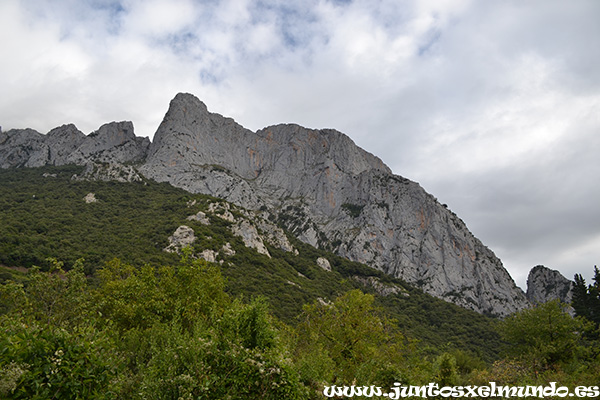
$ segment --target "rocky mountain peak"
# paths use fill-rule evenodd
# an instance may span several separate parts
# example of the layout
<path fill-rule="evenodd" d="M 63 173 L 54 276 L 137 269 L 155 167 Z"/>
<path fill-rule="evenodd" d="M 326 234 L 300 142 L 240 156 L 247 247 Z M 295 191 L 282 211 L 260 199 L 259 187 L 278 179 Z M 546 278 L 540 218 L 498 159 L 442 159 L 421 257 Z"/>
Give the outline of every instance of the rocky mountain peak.
<path fill-rule="evenodd" d="M 279 147 L 292 147 L 296 152 L 301 151 L 303 156 L 307 157 L 305 161 L 312 162 L 315 166 L 322 165 L 324 169 L 333 166 L 343 172 L 356 175 L 368 170 L 376 170 L 391 174 L 391 169 L 384 164 L 382 160 L 357 146 L 350 137 L 334 129 L 309 129 L 296 124 L 280 124 L 267 127 L 256 132 L 256 135 L 272 148 Z"/>
<path fill-rule="evenodd" d="M 123 163 L 140 162 L 145 159 L 150 143 L 149 139 L 136 137 L 132 122 L 124 121 L 104 124 L 96 131 L 87 136 L 80 131 L 72 124 L 67 124 L 53 129 L 45 135 L 31 129 L 13 130 L 7 131 L 0 139 L 0 167 L 4 168 L 17 167 L 37 167 L 45 165 L 86 164 L 91 162 L 112 163 Z"/>
<path fill-rule="evenodd" d="M 71 124 L 66 124 L 51 130 L 47 133 L 47 138 L 64 138 L 65 140 L 80 141 L 85 139 L 85 134 L 78 129 L 74 124 L 70 123 Z"/>
<path fill-rule="evenodd" d="M 173 112 L 179 110 L 186 112 L 188 108 L 192 110 L 197 109 L 201 112 L 208 113 L 208 109 L 205 103 L 200 100 L 199 98 L 192 94 L 188 93 L 184 93 L 180 92 L 171 100 L 169 108 L 169 112 Z"/>
<path fill-rule="evenodd" d="M 294 124 L 275 125 L 253 132 L 239 125 L 232 119 L 210 112 L 200 100 L 189 94 L 178 94 L 158 129 L 148 157 L 139 170 L 148 178 L 168 182 L 191 192 L 210 194 L 249 209 L 262 210 L 301 240 L 320 248 L 326 248 L 352 260 L 361 262 L 422 287 L 426 292 L 476 311 L 498 315 L 505 315 L 525 307 L 528 303 L 523 292 L 518 288 L 497 257 L 469 232 L 463 221 L 428 194 L 416 183 L 394 174 L 380 159 L 360 148 L 343 133 L 330 129 L 310 129 Z"/>
<path fill-rule="evenodd" d="M 47 148 L 44 144 L 44 136 L 32 129 L 14 129 L 0 133 L 0 168 L 28 167 L 32 167 L 44 165 L 46 156 L 48 152 Z"/>
<path fill-rule="evenodd" d="M 145 159 L 150 143 L 149 139 L 136 137 L 134 131 L 133 123 L 129 121 L 123 121 L 119 122 L 111 122 L 103 125 L 96 131 L 88 135 L 72 153 L 67 161 L 78 164 L 84 164 L 92 160 L 96 162 L 115 163 L 141 162 Z"/>
<path fill-rule="evenodd" d="M 135 141 L 136 137 L 134 131 L 133 123 L 130 121 L 123 121 L 119 122 L 112 122 L 104 124 L 96 131 L 90 133 L 89 138 L 96 138 L 102 141 L 104 145 L 108 147 L 120 145 L 128 141 Z"/>
<path fill-rule="evenodd" d="M 170 166 L 176 169 L 187 168 L 190 164 L 209 165 L 232 165 L 237 163 L 240 155 L 229 151 L 236 148 L 235 143 L 239 141 L 245 142 L 245 138 L 254 134 L 235 122 L 230 118 L 226 118 L 219 114 L 209 112 L 205 104 L 194 96 L 189 94 L 179 93 L 171 102 L 167 112 L 154 137 L 154 141 L 150 147 L 147 163 L 154 165 Z"/>
<path fill-rule="evenodd" d="M 528 276 L 527 283 L 527 291 L 526 295 L 529 301 L 534 304 L 543 303 L 557 299 L 565 303 L 570 303 L 572 299 L 572 292 L 573 282 L 563 276 L 559 271 L 553 270 L 542 265 L 533 267 Z"/>
<path fill-rule="evenodd" d="M 69 163 L 73 154 L 86 140 L 86 135 L 82 132 L 73 124 L 67 124 L 53 129 L 46 134 L 45 142 L 48 147 L 48 163 L 56 165 L 60 165 Z"/>

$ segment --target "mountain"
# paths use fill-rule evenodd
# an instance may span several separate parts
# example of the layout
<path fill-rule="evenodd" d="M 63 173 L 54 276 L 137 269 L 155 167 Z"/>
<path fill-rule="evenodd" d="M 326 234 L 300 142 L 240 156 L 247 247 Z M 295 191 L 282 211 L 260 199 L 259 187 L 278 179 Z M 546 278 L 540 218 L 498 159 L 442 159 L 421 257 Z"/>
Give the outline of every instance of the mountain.
<path fill-rule="evenodd" d="M 117 177 L 133 181 L 139 175 L 161 182 L 166 182 L 190 192 L 208 194 L 257 212 L 266 220 L 275 222 L 305 243 L 334 252 L 343 257 L 366 264 L 385 273 L 416 285 L 434 296 L 482 313 L 503 316 L 526 307 L 529 302 L 504 268 L 500 260 L 469 231 L 464 222 L 416 183 L 394 174 L 380 159 L 355 145 L 349 137 L 335 130 L 314 130 L 291 124 L 275 125 L 253 132 L 236 123 L 233 119 L 209 112 L 205 104 L 191 94 L 178 94 L 173 100 L 151 143 L 135 136 L 131 122 L 108 123 L 86 137 L 72 125 L 65 125 L 43 135 L 29 129 L 0 132 L 0 167 L 5 168 L 71 164 L 88 165 L 85 175 L 96 178 Z"/>
<path fill-rule="evenodd" d="M 534 304 L 539 304 L 554 300 L 559 300 L 564 303 L 570 303 L 572 299 L 573 282 L 566 278 L 558 271 L 550 269 L 542 265 L 536 265 L 529 273 L 527 281 L 527 290 L 526 295 L 529 301 Z"/>
<path fill-rule="evenodd" d="M 100 275 L 96 271 L 117 262 L 138 267 L 150 266 L 169 271 L 180 263 L 182 247 L 188 246 L 194 256 L 218 264 L 220 272 L 226 280 L 225 290 L 233 297 L 247 301 L 259 295 L 267 300 L 271 311 L 276 317 L 287 324 L 297 325 L 305 304 L 329 304 L 350 291 L 357 289 L 374 296 L 377 306 L 396 322 L 399 329 L 409 338 L 419 340 L 421 346 L 439 349 L 460 349 L 490 361 L 496 359 L 504 346 L 496 329 L 496 320 L 438 299 L 413 286 L 367 266 L 313 247 L 296 239 L 253 211 L 247 210 L 211 196 L 190 193 L 166 183 L 160 183 L 144 178 L 140 181 L 120 182 L 91 179 L 72 179 L 85 174 L 85 166 L 66 165 L 25 168 L 0 169 L 0 290 L 6 281 L 16 281 L 28 286 L 32 265 L 50 271 L 59 261 L 66 270 L 81 264 L 94 286 Z M 0 300 L 0 314 L 6 311 L 5 304 L 9 300 L 5 297 Z M 145 291 L 136 289 L 143 298 Z"/>

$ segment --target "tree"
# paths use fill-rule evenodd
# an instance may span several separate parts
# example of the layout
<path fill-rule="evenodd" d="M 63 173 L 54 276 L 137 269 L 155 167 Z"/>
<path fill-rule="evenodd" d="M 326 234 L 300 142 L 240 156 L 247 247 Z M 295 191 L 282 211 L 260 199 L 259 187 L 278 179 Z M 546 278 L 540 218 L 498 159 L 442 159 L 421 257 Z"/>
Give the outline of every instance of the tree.
<path fill-rule="evenodd" d="M 95 311 L 86 278 L 83 272 L 82 260 L 77 262 L 67 273 L 62 268 L 63 264 L 54 259 L 49 259 L 52 266 L 51 272 L 43 272 L 38 268 L 30 268 L 26 285 L 9 282 L 0 286 L 0 367 L 0 397 L 4 399 L 44 399 L 55 398 L 68 399 L 91 398 L 100 399 L 109 397 L 111 383 L 118 375 L 120 364 L 109 334 L 97 328 Z"/>
<path fill-rule="evenodd" d="M 305 307 L 297 330 L 298 338 L 296 358 L 305 379 L 319 382 L 350 384 L 354 381 L 369 384 L 382 379 L 376 374 L 383 373 L 389 378 L 398 380 L 397 376 L 390 376 L 390 368 L 399 361 L 404 340 L 393 321 L 383 315 L 381 310 L 374 305 L 374 297 L 359 290 L 352 290 L 339 297 L 331 305 L 318 301 Z"/>
<path fill-rule="evenodd" d="M 576 274 L 574 280 L 572 305 L 577 316 L 583 317 L 595 323 L 596 327 L 600 326 L 600 271 L 596 265 L 594 268 L 595 273 L 593 278 L 594 283 L 587 286 L 585 280 L 580 274 Z"/>
<path fill-rule="evenodd" d="M 121 332 L 134 328 L 145 329 L 157 323 L 165 323 L 175 320 L 185 329 L 191 332 L 195 324 L 203 321 L 208 323 L 217 318 L 230 300 L 224 290 L 225 282 L 220 272 L 219 268 L 204 261 L 185 256 L 179 265 L 172 267 L 168 266 L 156 267 L 148 265 L 138 268 L 123 263 L 116 259 L 108 263 L 99 272 L 100 284 L 97 294 L 97 302 L 103 315 L 112 321 Z"/>
<path fill-rule="evenodd" d="M 26 284 L 11 282 L 0 284 L 0 397 L 4 399 L 105 399 L 227 399 L 306 399 L 308 391 L 293 368 L 287 347 L 280 341 L 278 322 L 270 313 L 266 301 L 259 297 L 246 304 L 239 299 L 232 300 L 224 291 L 224 281 L 217 266 L 191 257 L 187 252 L 179 265 L 154 267 L 149 265 L 139 268 L 114 260 L 101 269 L 93 286 L 89 285 L 80 261 L 66 273 L 61 262 L 51 259 L 52 271 L 43 272 L 37 268 L 31 269 Z"/>
<path fill-rule="evenodd" d="M 458 372 L 456 364 L 456 358 L 451 354 L 446 352 L 437 357 L 436 363 L 436 367 L 437 371 L 435 378 L 437 383 L 441 386 L 445 386 L 456 385 L 458 380 Z"/>
<path fill-rule="evenodd" d="M 545 369 L 556 363 L 569 361 L 573 358 L 580 343 L 582 332 L 589 328 L 585 321 L 579 318 L 573 318 L 565 310 L 565 305 L 556 300 L 538 305 L 532 308 L 515 313 L 504 320 L 500 325 L 500 333 L 504 340 L 511 344 L 511 354 L 517 357 L 531 362 L 536 369 Z"/>

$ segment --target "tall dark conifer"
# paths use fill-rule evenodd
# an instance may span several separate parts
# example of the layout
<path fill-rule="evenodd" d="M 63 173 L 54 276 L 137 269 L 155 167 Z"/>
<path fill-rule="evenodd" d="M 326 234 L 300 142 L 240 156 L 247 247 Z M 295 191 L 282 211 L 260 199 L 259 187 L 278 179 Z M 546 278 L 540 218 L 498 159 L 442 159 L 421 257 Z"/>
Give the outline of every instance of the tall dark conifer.
<path fill-rule="evenodd" d="M 593 322 L 598 326 L 600 325 L 600 271 L 597 266 L 594 267 L 595 273 L 593 280 L 594 284 L 586 285 L 585 279 L 580 274 L 576 274 L 574 278 L 572 306 L 574 308 L 576 315 L 584 317 Z"/>
<path fill-rule="evenodd" d="M 588 293 L 587 285 L 585 280 L 581 274 L 575 274 L 574 279 L 573 291 L 572 300 L 572 306 L 577 316 L 581 316 L 591 320 L 590 315 Z"/>
<path fill-rule="evenodd" d="M 600 325 L 600 272 L 597 266 L 594 267 L 595 274 L 593 279 L 594 283 L 588 287 L 588 293 L 590 305 L 591 320 L 596 323 L 597 326 Z"/>

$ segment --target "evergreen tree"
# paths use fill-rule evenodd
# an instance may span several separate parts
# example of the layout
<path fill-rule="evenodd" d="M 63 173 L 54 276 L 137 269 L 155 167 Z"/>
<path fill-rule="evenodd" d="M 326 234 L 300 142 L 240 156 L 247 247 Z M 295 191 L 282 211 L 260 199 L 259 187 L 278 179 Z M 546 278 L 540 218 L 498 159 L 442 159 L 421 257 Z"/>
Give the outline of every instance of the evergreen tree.
<path fill-rule="evenodd" d="M 581 274 L 575 274 L 574 279 L 572 302 L 572 306 L 575 311 L 576 315 L 591 320 L 589 304 L 588 291 L 587 285 L 585 280 Z"/>
<path fill-rule="evenodd" d="M 583 317 L 593 322 L 598 326 L 600 325 L 600 271 L 596 265 L 594 268 L 595 272 L 593 284 L 587 285 L 584 278 L 580 274 L 576 274 L 574 278 L 572 305 L 577 316 Z"/>

